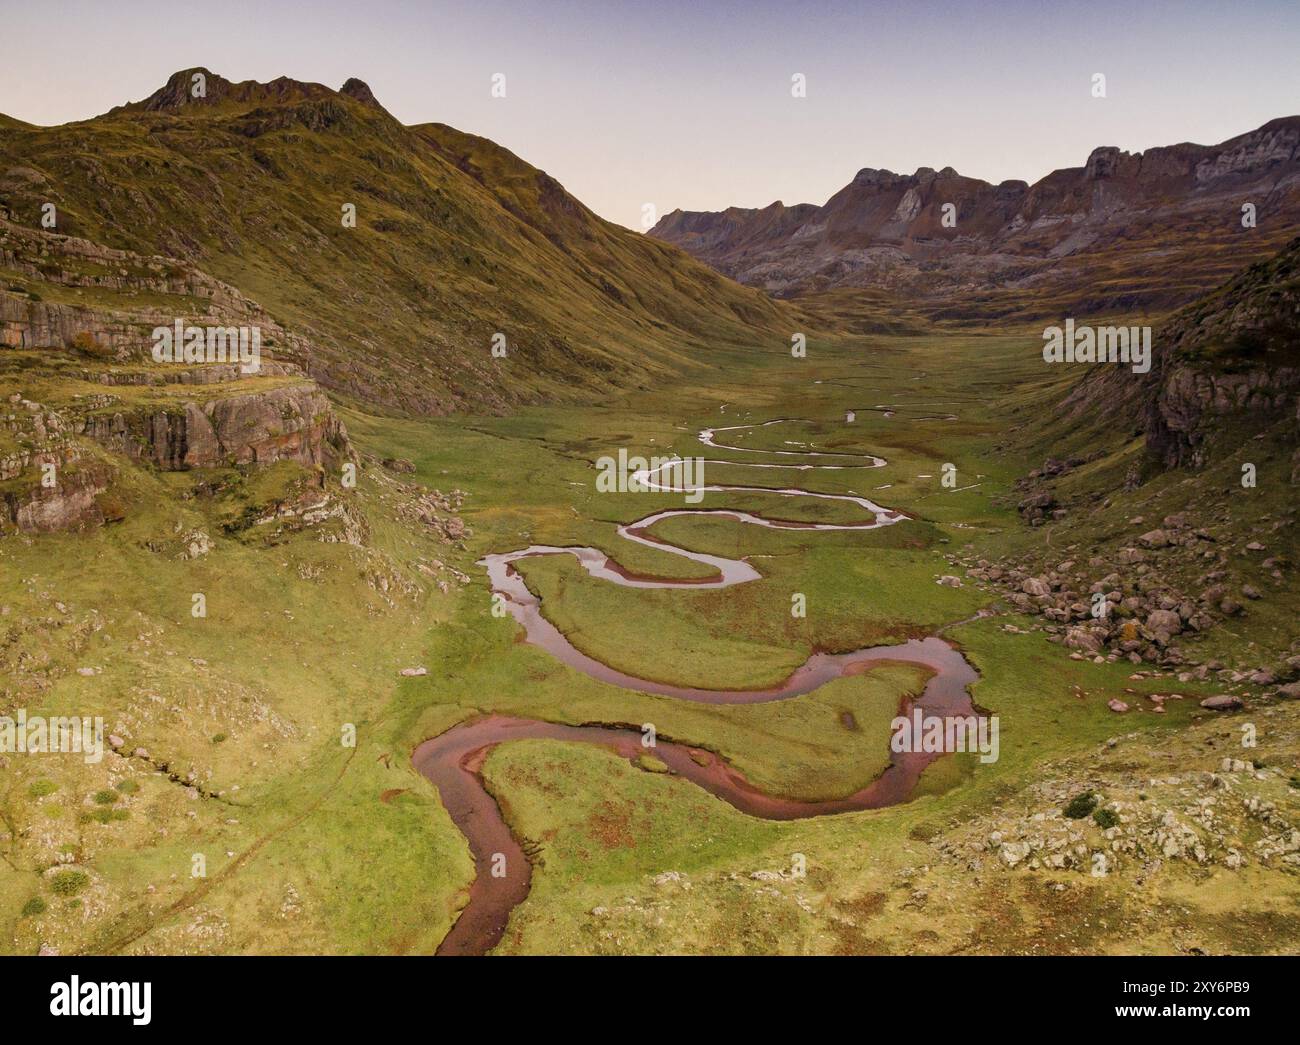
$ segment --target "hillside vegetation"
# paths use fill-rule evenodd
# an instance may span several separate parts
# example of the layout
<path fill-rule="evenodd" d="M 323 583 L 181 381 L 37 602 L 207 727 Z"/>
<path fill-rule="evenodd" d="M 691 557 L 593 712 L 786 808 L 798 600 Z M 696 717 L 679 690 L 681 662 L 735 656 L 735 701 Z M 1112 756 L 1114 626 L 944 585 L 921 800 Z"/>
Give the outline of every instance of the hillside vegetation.
<path fill-rule="evenodd" d="M 38 228 L 46 202 L 56 206 L 56 232 L 139 254 L 177 258 L 236 288 L 309 343 L 308 372 L 339 396 L 374 406 L 420 413 L 595 395 L 692 367 L 700 343 L 751 340 L 764 332 L 788 344 L 792 323 L 780 307 L 758 292 L 740 287 L 674 248 L 599 219 L 550 177 L 497 146 L 438 124 L 405 127 L 387 113 L 357 80 L 340 90 L 289 80 L 234 84 L 206 70 L 185 70 L 149 98 L 86 121 L 43 129 L 7 119 L 0 127 L 0 217 Z M 506 358 L 491 357 L 495 334 L 505 337 Z M 194 75 L 206 77 L 204 97 L 191 95 Z M 346 204 L 355 206 L 355 229 L 343 226 Z"/>

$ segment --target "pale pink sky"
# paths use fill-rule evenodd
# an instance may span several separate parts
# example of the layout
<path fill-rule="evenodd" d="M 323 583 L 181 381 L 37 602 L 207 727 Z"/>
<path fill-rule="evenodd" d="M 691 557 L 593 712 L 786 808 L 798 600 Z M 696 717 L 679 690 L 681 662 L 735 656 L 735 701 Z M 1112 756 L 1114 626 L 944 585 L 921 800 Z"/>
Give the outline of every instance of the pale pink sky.
<path fill-rule="evenodd" d="M 42 125 L 85 118 L 152 92 L 175 70 L 201 64 L 233 80 L 288 76 L 338 87 L 349 75 L 364 79 L 389 111 L 406 123 L 439 121 L 491 138 L 557 178 L 604 217 L 637 228 L 647 201 L 659 211 L 823 201 L 867 165 L 911 173 L 917 166 L 948 167 L 993 181 L 1038 178 L 1056 167 L 1081 165 L 1092 147 L 1105 143 L 1131 150 L 1188 140 L 1211 144 L 1300 109 L 1300 2 L 1052 2 L 1048 0 L 882 3 L 724 2 L 661 0 L 642 2 L 349 2 L 97 3 L 44 0 L 5 12 L 5 60 L 0 65 L 0 112 Z M 1089 79 L 1097 71 L 1108 77 L 1108 98 L 1092 99 Z M 490 97 L 491 74 L 506 74 L 506 98 Z M 790 77 L 807 76 L 807 98 L 791 98 Z"/>

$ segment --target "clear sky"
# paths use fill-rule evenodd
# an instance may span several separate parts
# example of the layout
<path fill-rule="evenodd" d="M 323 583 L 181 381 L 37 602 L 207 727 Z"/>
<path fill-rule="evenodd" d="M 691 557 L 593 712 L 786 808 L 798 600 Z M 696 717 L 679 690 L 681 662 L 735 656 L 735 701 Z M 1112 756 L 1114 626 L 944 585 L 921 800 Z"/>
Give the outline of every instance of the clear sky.
<path fill-rule="evenodd" d="M 4 0 L 4 60 L 0 64 L 0 112 L 41 125 L 72 121 L 148 95 L 179 69 L 202 65 L 232 80 L 289 77 L 338 87 L 349 75 L 365 80 L 388 110 L 405 123 L 440 121 L 493 139 L 554 176 L 600 215 L 638 229 L 645 202 L 666 211 L 824 201 L 864 166 L 902 171 L 945 166 L 992 181 L 1038 178 L 1057 167 L 1082 165 L 1092 147 L 1106 143 L 1130 150 L 1183 141 L 1215 143 L 1279 116 L 1300 113 L 1300 4 L 1297 0 L 1058 2 L 1051 0 L 860 2 L 649 0 L 630 2 L 452 0 L 279 0 L 203 2 Z M 1107 98 L 1091 97 L 1091 76 L 1106 74 Z M 807 97 L 791 97 L 791 76 L 806 76 Z M 490 96 L 495 73 L 505 74 L 506 97 Z"/>

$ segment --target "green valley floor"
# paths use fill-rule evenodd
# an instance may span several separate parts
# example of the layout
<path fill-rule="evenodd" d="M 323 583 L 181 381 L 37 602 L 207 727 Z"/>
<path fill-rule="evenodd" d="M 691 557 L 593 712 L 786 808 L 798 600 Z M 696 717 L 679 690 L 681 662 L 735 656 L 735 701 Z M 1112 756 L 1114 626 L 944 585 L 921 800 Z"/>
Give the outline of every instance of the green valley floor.
<path fill-rule="evenodd" d="M 1070 652 L 1055 633 L 967 573 L 967 563 L 1039 559 L 1087 542 L 1089 525 L 1196 507 L 1200 493 L 1177 477 L 1114 494 L 1104 514 L 1031 529 L 1018 516 L 1016 480 L 1043 462 L 1042 414 L 1077 373 L 1044 367 L 1034 332 L 810 340 L 806 359 L 779 342 L 745 351 L 702 350 L 691 376 L 591 406 L 532 407 L 507 415 L 415 420 L 339 410 L 362 460 L 355 489 L 334 485 L 339 514 L 315 527 L 231 530 L 222 523 L 274 500 L 275 475 L 251 479 L 125 469 L 122 520 L 92 533 L 0 539 L 0 675 L 29 715 L 99 714 L 123 745 L 93 765 L 76 756 L 7 755 L 0 777 L 0 951 L 16 953 L 432 953 L 465 905 L 475 868 L 464 838 L 410 757 L 419 743 L 477 715 L 498 713 L 570 724 L 629 724 L 722 756 L 760 790 L 813 801 L 860 790 L 888 764 L 889 720 L 926 682 L 922 669 L 898 663 L 839 679 L 799 698 L 747 706 L 704 705 L 612 686 L 558 663 L 494 608 L 481 556 L 539 544 L 596 546 L 632 572 L 666 578 L 705 577 L 709 568 L 616 534 L 617 526 L 684 503 L 681 494 L 597 491 L 594 461 L 605 455 L 701 455 L 740 462 L 746 454 L 700 446 L 699 431 L 790 418 L 739 437 L 751 449 L 879 455 L 888 463 L 869 471 L 706 466 L 707 483 L 856 493 L 909 518 L 875 530 L 765 529 L 727 516 L 666 518 L 651 534 L 692 550 L 751 562 L 762 578 L 727 589 L 629 589 L 592 577 L 567 555 L 519 564 L 546 617 L 581 651 L 629 675 L 685 686 L 738 690 L 777 685 L 810 656 L 942 634 L 979 670 L 973 701 L 1001 721 L 998 761 L 949 755 L 928 767 L 911 802 L 889 808 L 785 822 L 751 818 L 646 759 L 549 739 L 503 744 L 487 755 L 482 777 L 533 862 L 531 894 L 514 912 L 496 953 L 1293 953 L 1300 949 L 1300 704 L 1242 680 L 1243 710 L 1222 714 L 1199 706 L 1225 684 Z M 1295 652 L 1296 594 L 1280 585 L 1203 643 L 1229 664 L 1280 663 Z M 697 506 L 810 523 L 854 522 L 862 511 L 838 501 L 710 491 Z M 1259 514 L 1285 518 L 1291 496 L 1261 485 Z M 1128 454 L 1119 432 L 1105 453 Z"/>

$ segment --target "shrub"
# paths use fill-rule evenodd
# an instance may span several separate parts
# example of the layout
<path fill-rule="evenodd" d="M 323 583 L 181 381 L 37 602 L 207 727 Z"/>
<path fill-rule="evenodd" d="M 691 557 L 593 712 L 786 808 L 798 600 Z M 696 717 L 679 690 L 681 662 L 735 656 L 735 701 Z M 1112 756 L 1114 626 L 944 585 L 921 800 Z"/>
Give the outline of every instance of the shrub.
<path fill-rule="evenodd" d="M 227 734 L 223 732 L 219 732 L 211 738 L 214 744 L 218 744 L 224 742 L 227 738 Z"/>
<path fill-rule="evenodd" d="M 128 820 L 130 815 L 128 810 L 105 807 L 101 807 L 88 811 L 83 811 L 79 817 L 79 822 L 83 823 L 96 822 L 100 824 L 107 824 L 113 821 Z"/>
<path fill-rule="evenodd" d="M 21 912 L 21 917 L 31 917 L 39 915 L 45 912 L 47 905 L 41 897 L 37 896 L 32 896 L 24 905 Z"/>
<path fill-rule="evenodd" d="M 112 490 L 101 492 L 95 499 L 95 503 L 102 513 L 106 522 L 120 522 L 126 517 L 126 506 L 121 496 Z"/>
<path fill-rule="evenodd" d="M 70 870 L 60 872 L 54 876 L 51 882 L 51 888 L 56 895 L 67 897 L 75 896 L 79 892 L 89 883 L 89 876 L 83 872 Z"/>
<path fill-rule="evenodd" d="M 1083 819 L 1091 814 L 1098 804 L 1098 797 L 1092 791 L 1087 791 L 1073 797 L 1063 808 L 1063 812 L 1066 817 L 1072 819 Z"/>
<path fill-rule="evenodd" d="M 30 797 L 35 798 L 45 797 L 53 793 L 58 790 L 58 786 L 52 781 L 45 779 L 41 779 L 33 782 L 29 787 L 28 792 Z"/>
<path fill-rule="evenodd" d="M 109 358 L 114 354 L 110 346 L 100 344 L 92 334 L 86 331 L 82 331 L 74 335 L 70 343 L 72 348 L 86 355 L 98 358 Z"/>
<path fill-rule="evenodd" d="M 139 789 L 139 785 L 135 780 L 129 779 L 123 779 L 115 785 L 117 791 L 123 794 L 135 794 Z"/>
<path fill-rule="evenodd" d="M 117 801 L 118 795 L 115 791 L 108 789 L 101 789 L 94 794 L 93 799 L 96 804 L 103 805 L 111 805 Z"/>
<path fill-rule="evenodd" d="M 1117 826 L 1120 822 L 1117 814 L 1112 810 L 1108 808 L 1098 808 L 1093 812 L 1092 816 L 1095 822 L 1103 829 L 1108 829 Z"/>

